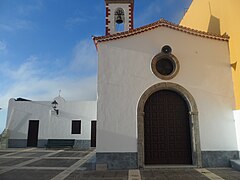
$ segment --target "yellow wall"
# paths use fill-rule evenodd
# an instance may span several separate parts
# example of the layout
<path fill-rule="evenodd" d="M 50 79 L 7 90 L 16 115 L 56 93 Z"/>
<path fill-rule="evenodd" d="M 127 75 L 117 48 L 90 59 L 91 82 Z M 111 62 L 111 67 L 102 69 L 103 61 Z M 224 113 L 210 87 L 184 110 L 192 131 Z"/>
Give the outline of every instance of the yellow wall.
<path fill-rule="evenodd" d="M 229 41 L 231 64 L 237 62 L 236 69 L 232 68 L 234 85 L 234 89 L 236 102 L 236 109 L 240 109 L 240 0 L 193 0 L 188 10 L 180 23 L 181 25 L 204 31 L 224 35 L 222 34 L 227 33 L 230 37 L 230 41 Z"/>

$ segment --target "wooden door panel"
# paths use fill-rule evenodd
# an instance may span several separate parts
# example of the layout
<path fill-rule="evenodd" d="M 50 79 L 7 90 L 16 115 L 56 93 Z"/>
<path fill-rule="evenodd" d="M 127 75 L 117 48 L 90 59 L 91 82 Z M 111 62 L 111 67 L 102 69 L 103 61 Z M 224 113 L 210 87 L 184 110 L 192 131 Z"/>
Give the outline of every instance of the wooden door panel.
<path fill-rule="evenodd" d="M 91 147 L 96 147 L 96 123 L 98 122 L 94 121 L 91 121 Z"/>
<path fill-rule="evenodd" d="M 28 133 L 27 146 L 30 147 L 37 147 L 38 139 L 39 123 L 39 121 L 37 120 L 30 120 L 29 122 Z"/>
<path fill-rule="evenodd" d="M 180 95 L 175 92 L 167 90 L 164 90 L 153 93 L 146 102 L 144 110 L 145 111 L 144 118 L 144 137 L 145 159 L 145 164 L 192 164 L 191 151 L 191 146 L 190 131 L 188 111 L 188 107 L 186 102 Z"/>

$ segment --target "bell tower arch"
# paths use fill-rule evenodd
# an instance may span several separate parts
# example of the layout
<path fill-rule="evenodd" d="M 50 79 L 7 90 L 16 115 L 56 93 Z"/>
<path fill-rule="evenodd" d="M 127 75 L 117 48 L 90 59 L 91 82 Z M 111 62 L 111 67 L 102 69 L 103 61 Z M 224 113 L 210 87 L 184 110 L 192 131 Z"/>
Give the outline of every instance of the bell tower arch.
<path fill-rule="evenodd" d="M 106 10 L 106 35 L 114 34 L 119 32 L 126 31 L 133 29 L 133 16 L 134 4 L 134 0 L 105 0 Z"/>

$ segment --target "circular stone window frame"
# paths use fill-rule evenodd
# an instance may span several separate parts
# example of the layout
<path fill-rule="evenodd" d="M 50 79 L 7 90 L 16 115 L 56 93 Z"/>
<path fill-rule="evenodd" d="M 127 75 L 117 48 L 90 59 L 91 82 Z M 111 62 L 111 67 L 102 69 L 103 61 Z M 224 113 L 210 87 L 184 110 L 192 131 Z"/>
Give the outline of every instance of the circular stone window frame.
<path fill-rule="evenodd" d="M 180 67 L 179 61 L 178 60 L 174 55 L 170 54 L 167 54 L 162 52 L 158 54 L 152 59 L 151 66 L 152 72 L 159 78 L 163 80 L 168 80 L 172 79 L 178 74 Z M 174 70 L 168 75 L 164 75 L 158 72 L 157 67 L 157 62 L 161 60 L 162 59 L 167 59 L 171 60 L 174 66 Z"/>

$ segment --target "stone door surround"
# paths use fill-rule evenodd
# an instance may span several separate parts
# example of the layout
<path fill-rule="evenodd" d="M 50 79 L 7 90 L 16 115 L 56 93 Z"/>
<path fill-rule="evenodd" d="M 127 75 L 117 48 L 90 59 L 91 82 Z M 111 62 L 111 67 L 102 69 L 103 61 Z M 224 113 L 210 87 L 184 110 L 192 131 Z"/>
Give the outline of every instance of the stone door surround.
<path fill-rule="evenodd" d="M 198 115 L 198 111 L 196 103 L 192 95 L 184 88 L 178 84 L 169 82 L 162 82 L 164 83 L 159 83 L 152 86 L 145 91 L 142 95 L 139 101 L 137 109 L 137 115 L 138 141 L 137 139 L 138 147 L 138 167 L 143 169 L 145 165 L 144 154 L 144 109 L 145 103 L 151 94 L 152 94 L 157 91 L 164 90 L 170 90 L 174 91 L 178 93 L 184 98 L 188 105 L 189 111 L 190 128 L 192 149 L 192 155 L 193 165 L 199 167 L 203 166 L 202 165 L 201 155 L 200 140 L 199 126 Z"/>

